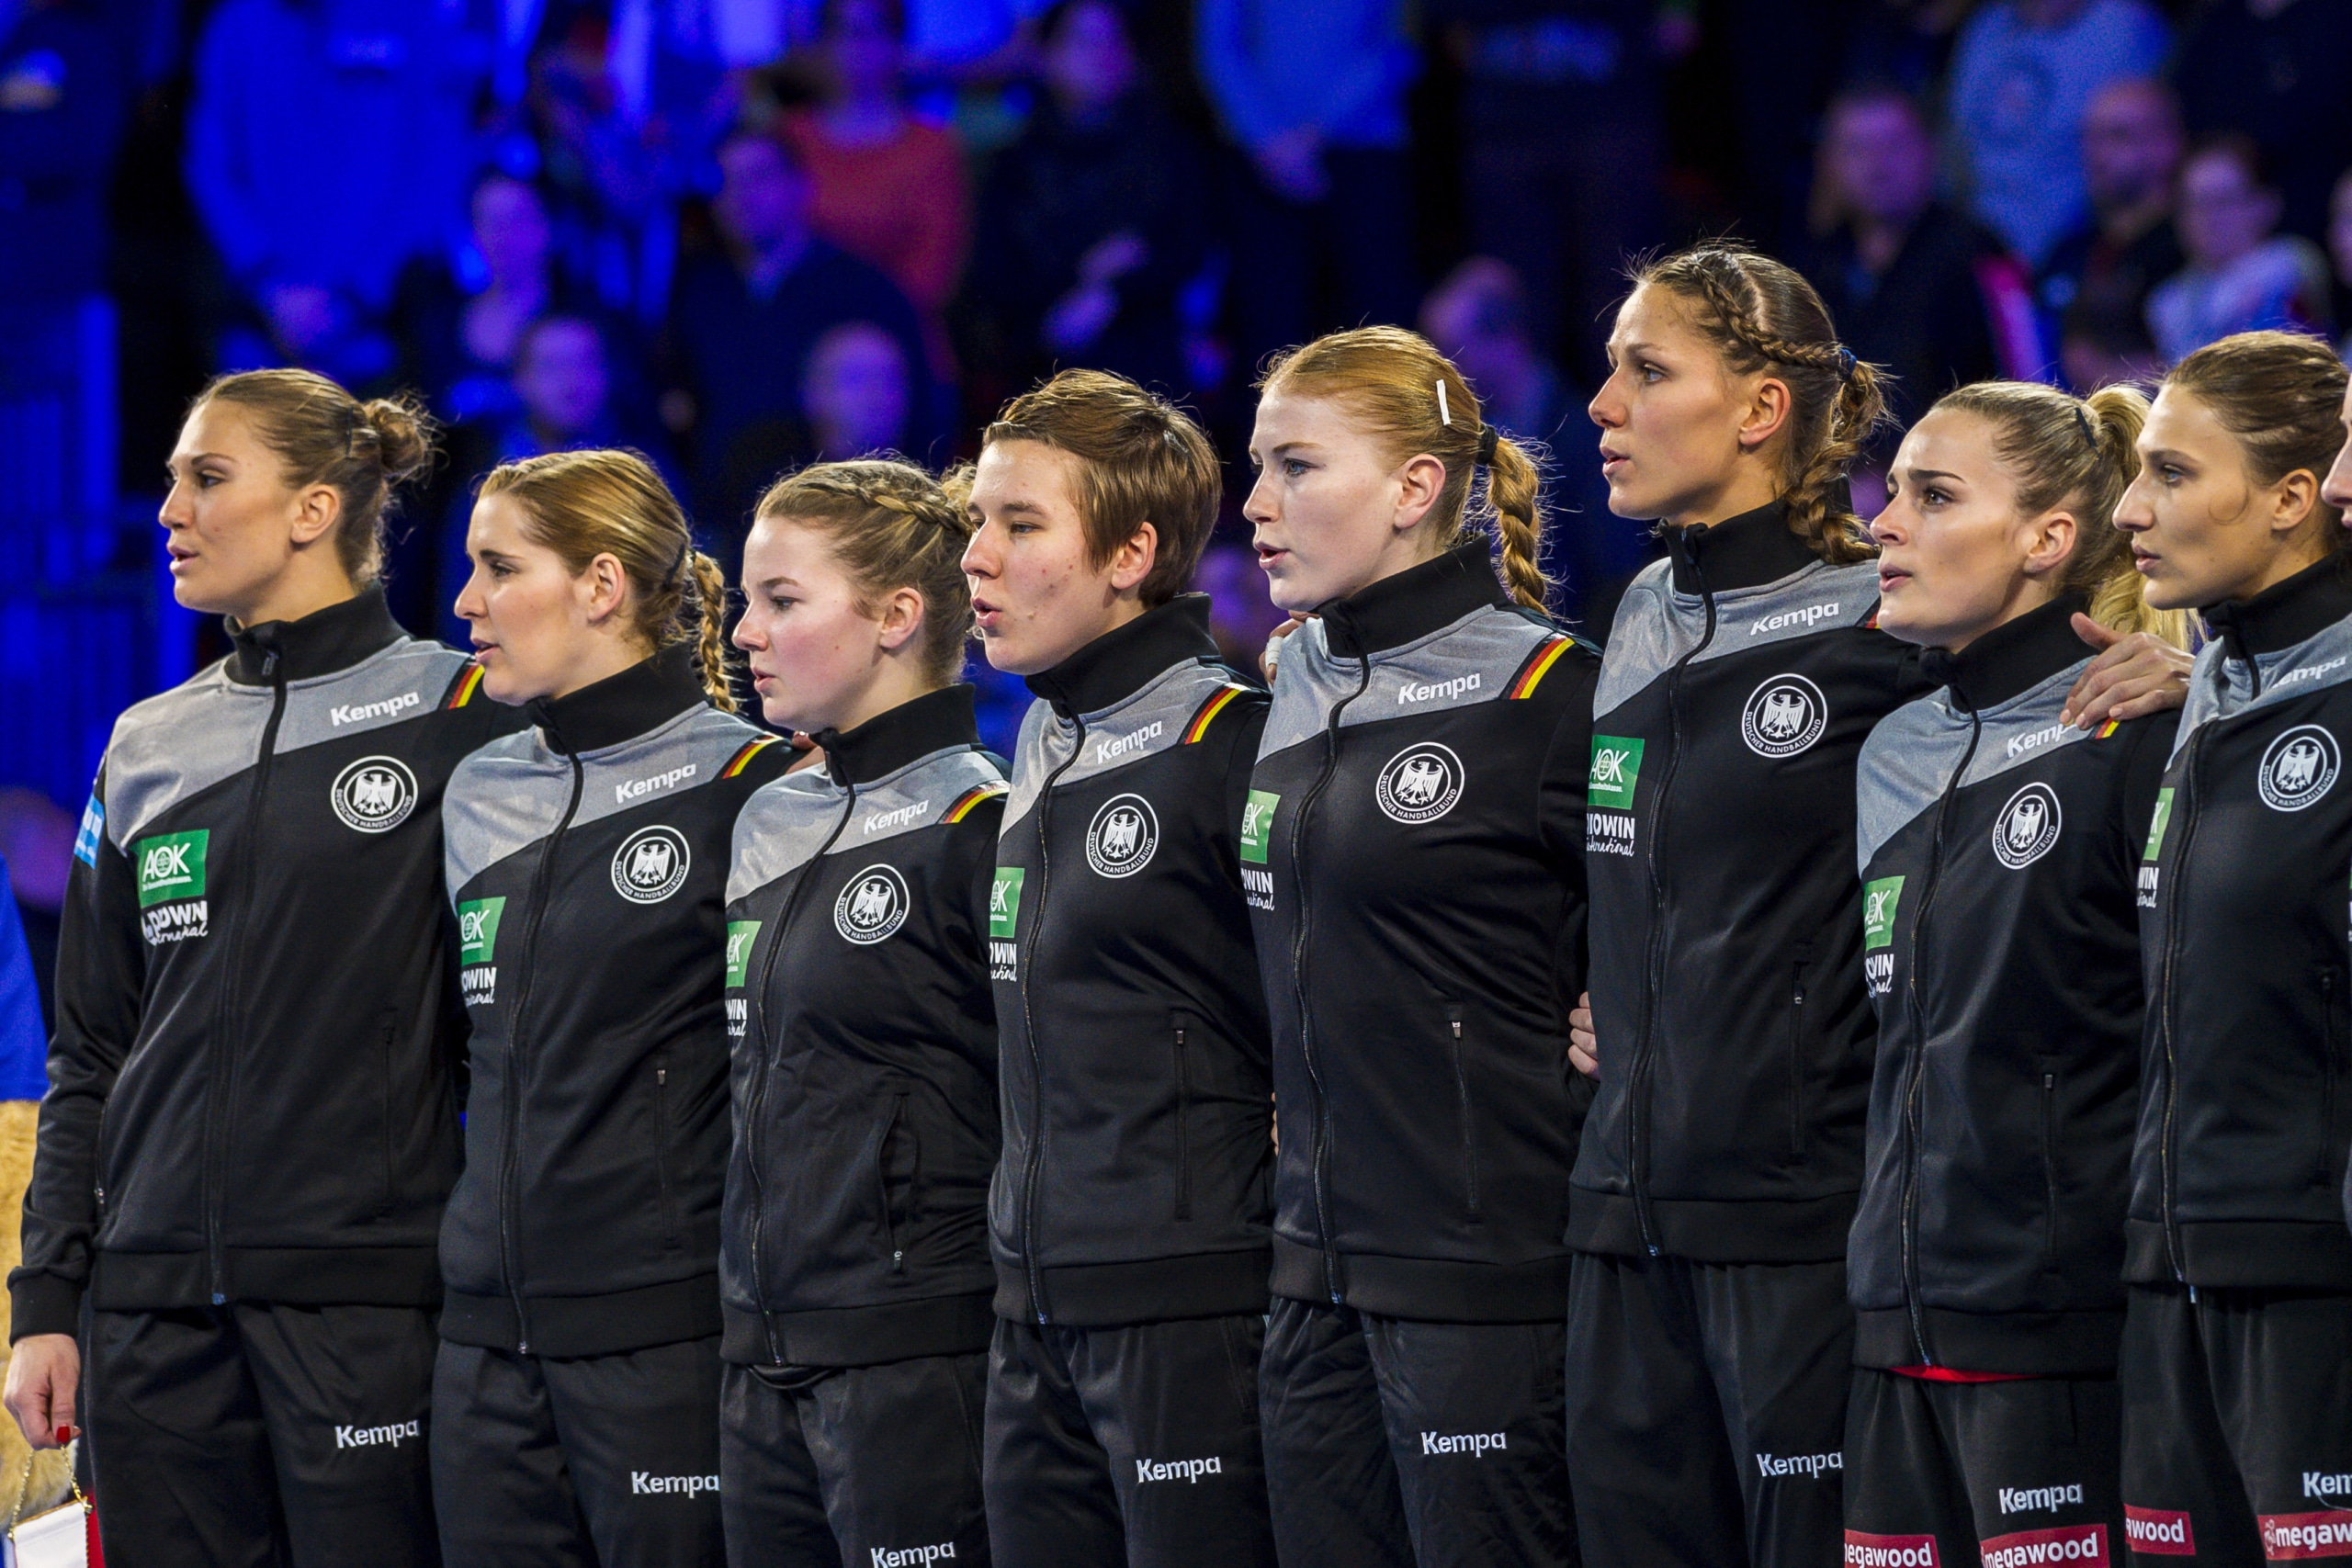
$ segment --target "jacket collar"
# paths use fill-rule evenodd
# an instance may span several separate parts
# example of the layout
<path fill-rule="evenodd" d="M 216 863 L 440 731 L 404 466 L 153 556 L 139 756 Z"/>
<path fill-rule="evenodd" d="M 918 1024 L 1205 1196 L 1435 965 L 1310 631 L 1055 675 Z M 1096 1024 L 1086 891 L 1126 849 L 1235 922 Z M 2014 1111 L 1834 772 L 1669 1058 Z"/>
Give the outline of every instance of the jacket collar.
<path fill-rule="evenodd" d="M 1220 652 L 1209 630 L 1210 598 L 1204 593 L 1184 593 L 1092 640 L 1055 667 L 1024 679 L 1033 694 L 1048 702 L 1059 716 L 1099 712 L 1118 705 L 1178 663 L 1195 659 L 1216 659 Z"/>
<path fill-rule="evenodd" d="M 2243 602 L 2225 602 L 2206 607 L 2200 612 L 2231 657 L 2241 661 L 2296 645 L 2352 615 L 2352 558 L 2335 551 L 2327 558 Z"/>
<path fill-rule="evenodd" d="M 1328 646 L 1337 657 L 1366 658 L 1425 637 L 1480 608 L 1510 603 L 1495 575 L 1486 540 L 1475 537 L 1432 558 L 1373 583 L 1349 596 L 1326 602 L 1315 611 L 1324 621 Z"/>
<path fill-rule="evenodd" d="M 836 784 L 845 787 L 882 778 L 922 757 L 955 747 L 978 746 L 973 686 L 960 682 L 922 695 L 879 714 L 844 733 L 828 728 L 812 738 L 823 751 L 829 775 Z"/>
<path fill-rule="evenodd" d="M 354 597 L 292 621 L 270 621 L 245 627 L 230 617 L 223 621 L 233 648 L 226 668 L 231 681 L 254 686 L 277 679 L 297 681 L 325 675 L 352 667 L 405 636 L 387 609 L 381 586 L 369 585 Z M 268 662 L 273 654 L 277 660 L 273 671 Z"/>
<path fill-rule="evenodd" d="M 1956 654 L 1939 649 L 1922 649 L 1919 660 L 1923 674 L 1950 687 L 1954 706 L 1970 713 L 1997 706 L 2088 656 L 2090 650 L 2072 628 L 2070 616 L 2087 608 L 2087 599 L 2080 593 L 2065 593 L 1980 636 Z"/>
<path fill-rule="evenodd" d="M 1669 550 L 1674 591 L 1682 594 L 1717 593 L 1759 586 L 1781 580 L 1817 562 L 1813 551 L 1788 526 L 1785 502 L 1779 501 L 1710 525 L 1667 526 L 1661 529 Z"/>
<path fill-rule="evenodd" d="M 648 732 L 708 699 L 694 667 L 695 649 L 691 643 L 673 645 L 616 673 L 558 698 L 534 698 L 525 707 L 553 751 L 572 756 L 608 748 Z"/>

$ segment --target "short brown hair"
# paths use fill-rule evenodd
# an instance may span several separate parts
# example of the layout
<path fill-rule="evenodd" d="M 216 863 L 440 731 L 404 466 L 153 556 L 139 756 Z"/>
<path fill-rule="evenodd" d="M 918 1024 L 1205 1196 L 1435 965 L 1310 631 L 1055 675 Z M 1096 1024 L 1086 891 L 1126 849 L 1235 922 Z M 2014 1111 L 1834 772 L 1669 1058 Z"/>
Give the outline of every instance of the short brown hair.
<path fill-rule="evenodd" d="M 1098 370 L 1069 369 L 1010 401 L 983 433 L 982 445 L 1025 439 L 1068 453 L 1080 463 L 1077 502 L 1084 524 L 1091 563 L 1099 568 L 1148 521 L 1154 525 L 1159 542 L 1153 567 L 1138 588 L 1147 608 L 1169 602 L 1189 583 L 1216 524 L 1222 491 L 1222 470 L 1211 443 L 1185 412 L 1126 378 Z"/>
<path fill-rule="evenodd" d="M 958 486 L 945 487 L 912 464 L 886 457 L 812 465 L 778 480 L 761 497 L 753 515 L 803 523 L 820 531 L 854 587 L 862 613 L 871 617 L 875 602 L 901 587 L 912 587 L 923 596 L 921 660 L 924 677 L 942 686 L 956 679 L 971 627 L 969 584 L 961 569 L 961 556 L 974 531 Z"/>

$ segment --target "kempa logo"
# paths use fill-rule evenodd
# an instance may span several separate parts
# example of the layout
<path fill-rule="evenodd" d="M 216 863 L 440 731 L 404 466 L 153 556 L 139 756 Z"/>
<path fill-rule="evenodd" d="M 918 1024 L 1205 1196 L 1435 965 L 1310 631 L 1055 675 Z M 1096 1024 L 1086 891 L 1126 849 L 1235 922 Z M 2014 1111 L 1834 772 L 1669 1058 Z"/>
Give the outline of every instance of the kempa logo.
<path fill-rule="evenodd" d="M 2093 1524 L 2052 1528 L 2001 1535 L 1979 1541 L 1982 1568 L 2036 1568 L 2044 1564 L 2082 1564 L 2088 1568 L 2109 1568 L 2111 1561 L 2105 1524 Z"/>
<path fill-rule="evenodd" d="M 2302 1472 L 2302 1490 L 2304 1497 L 2317 1499 L 2352 1495 L 2352 1474 L 2337 1472 Z"/>
<path fill-rule="evenodd" d="M 1842 606 L 1833 602 L 1812 605 L 1759 618 L 1751 625 L 1749 636 L 1762 635 L 1795 626 L 1801 626 L 1809 629 L 1821 621 L 1837 618 L 1842 614 Z"/>
<path fill-rule="evenodd" d="M 2005 1514 L 2024 1511 L 2054 1511 L 2065 1506 L 2080 1506 L 2085 1499 L 2080 1483 L 2072 1484 L 2029 1488 L 2000 1488 L 1997 1495 L 2000 1508 Z"/>
<path fill-rule="evenodd" d="M 1933 1536 L 1888 1536 L 1849 1530 L 1844 1535 L 1844 1563 L 1847 1568 L 1941 1568 Z"/>
<path fill-rule="evenodd" d="M 1138 795 L 1125 794 L 1114 796 L 1099 808 L 1089 828 L 1085 850 L 1090 864 L 1096 873 L 1106 877 L 1124 878 L 1145 869 L 1156 850 L 1159 830 L 1155 813 L 1149 803 Z"/>
<path fill-rule="evenodd" d="M 2062 814 L 2059 799 L 2048 784 L 2035 781 L 2019 789 L 2004 807 L 1994 826 L 1991 845 L 1999 863 L 2011 870 L 2021 869 L 2045 855 L 2057 841 L 2062 831 Z"/>
<path fill-rule="evenodd" d="M 944 1559 L 955 1559 L 956 1555 L 953 1541 L 935 1545 L 893 1550 L 877 1547 L 871 1548 L 873 1568 L 925 1568 L 928 1564 Z"/>
<path fill-rule="evenodd" d="M 679 1495 L 691 1497 L 704 1492 L 718 1494 L 719 1490 L 719 1478 L 717 1474 L 657 1476 L 646 1472 L 632 1471 L 631 1475 L 631 1491 L 633 1495 Z"/>
<path fill-rule="evenodd" d="M 1094 760 L 1099 763 L 1110 761 L 1138 749 L 1164 733 L 1164 721 L 1155 721 L 1122 736 L 1102 738 L 1095 742 Z"/>
<path fill-rule="evenodd" d="M 1416 683 L 1408 680 L 1400 686 L 1398 693 L 1398 705 L 1405 705 L 1436 700 L 1450 700 L 1480 689 L 1482 681 L 1481 673 L 1473 672 L 1454 679 L 1425 683 Z"/>
<path fill-rule="evenodd" d="M 1459 758 L 1450 748 L 1437 742 L 1422 742 L 1397 752 L 1383 767 L 1375 783 L 1375 800 L 1381 810 L 1393 820 L 1410 826 L 1442 818 L 1458 803 L 1466 775 Z"/>
<path fill-rule="evenodd" d="M 2141 1508 L 2127 1504 L 2124 1507 L 2124 1527 L 2127 1544 L 2133 1550 L 2146 1555 L 2195 1555 L 2196 1549 L 2189 1514 L 2185 1511 Z"/>
<path fill-rule="evenodd" d="M 329 709 L 330 723 L 335 727 L 373 719 L 390 718 L 409 709 L 421 706 L 423 694 L 413 691 L 388 700 L 369 704 L 339 705 Z"/>
<path fill-rule="evenodd" d="M 870 945 L 886 940 L 902 927 L 910 908 L 910 895 L 902 875 L 890 865 L 878 863 L 861 870 L 845 884 L 834 905 L 834 923 L 842 938 L 857 945 Z"/>
<path fill-rule="evenodd" d="M 698 763 L 688 762 L 662 773 L 617 784 L 614 786 L 616 804 L 626 804 L 678 784 L 695 776 L 698 771 Z"/>
<path fill-rule="evenodd" d="M 337 1450 L 381 1445 L 388 1445 L 397 1448 L 403 1439 L 420 1438 L 420 1420 L 412 1419 L 408 1422 L 365 1427 L 343 1425 L 334 1427 Z"/>
<path fill-rule="evenodd" d="M 1421 1433 L 1421 1453 L 1425 1456 L 1464 1454 L 1480 1459 L 1487 1450 L 1507 1451 L 1506 1434 L 1499 1432 L 1484 1434 L 1475 1433 L 1441 1436 L 1431 1430 Z"/>
<path fill-rule="evenodd" d="M 669 826 L 650 826 L 631 834 L 617 849 L 611 865 L 610 879 L 616 892 L 631 902 L 649 905 L 664 900 L 677 892 L 686 879 L 691 863 L 689 848 L 682 834 Z"/>
<path fill-rule="evenodd" d="M 137 870 L 137 902 L 142 909 L 177 900 L 204 897 L 206 891 L 206 865 L 209 839 L 209 829 L 195 830 L 142 838 L 134 843 L 134 859 Z"/>
<path fill-rule="evenodd" d="M 1161 1462 L 1142 1459 L 1136 1460 L 1138 1483 L 1178 1481 L 1194 1483 L 1204 1475 L 1221 1474 L 1221 1457 L 1212 1456 L 1208 1458 Z"/>
<path fill-rule="evenodd" d="M 1238 858 L 1242 863 L 1262 865 L 1268 863 L 1272 822 L 1281 797 L 1278 793 L 1251 789 L 1249 793 L 1240 827 Z"/>
<path fill-rule="evenodd" d="M 506 897 L 502 896 L 484 899 L 465 901 L 457 906 L 461 947 L 460 964 L 488 964 L 494 960 L 495 943 Z"/>
<path fill-rule="evenodd" d="M 906 827 L 917 822 L 930 812 L 933 803 L 927 799 L 909 806 L 884 812 L 872 813 L 864 818 L 861 827 L 861 836 L 869 836 L 876 832 Z"/>
<path fill-rule="evenodd" d="M 2010 738 L 2006 746 L 2006 756 L 2011 760 L 2063 739 L 2070 732 L 2078 734 L 2082 732 L 2062 724 L 2053 724 L 2041 729 Z"/>
<path fill-rule="evenodd" d="M 1758 685 L 1747 700 L 1742 715 L 1742 738 L 1750 750 L 1768 759 L 1781 759 L 1803 752 L 1819 740 L 1826 723 L 1826 701 L 1817 685 L 1802 675 L 1784 672 Z"/>
<path fill-rule="evenodd" d="M 411 816 L 419 795 L 414 776 L 404 763 L 390 756 L 370 756 L 353 761 L 339 773 L 331 788 L 331 802 L 335 814 L 348 828 L 371 834 L 390 831 Z"/>
<path fill-rule="evenodd" d="M 1595 734 L 1591 740 L 1591 756 L 1588 784 L 1589 800 L 1594 806 L 1622 809 L 1632 808 L 1645 742 L 1640 738 L 1624 738 Z"/>
<path fill-rule="evenodd" d="M 725 988 L 741 988 L 746 983 L 748 964 L 752 949 L 762 925 L 760 920 L 735 920 L 728 924 L 725 951 Z"/>
<path fill-rule="evenodd" d="M 1803 1475 L 1815 1479 L 1831 1471 L 1842 1471 L 1842 1451 L 1807 1455 L 1776 1456 L 1758 1452 L 1754 1455 L 1762 1476 L 1770 1478 Z"/>
<path fill-rule="evenodd" d="M 2303 725 L 2286 730 L 2272 740 L 2262 757 L 2257 777 L 2258 793 L 2265 804 L 2278 811 L 2301 810 L 2325 795 L 2340 771 L 2340 750 L 2331 732 L 2318 725 Z"/>
<path fill-rule="evenodd" d="M 2303 681 L 2317 680 L 2352 661 L 2352 657 L 2339 657 L 2317 665 L 2287 671 L 2274 678 L 2269 684 L 2272 691 Z"/>

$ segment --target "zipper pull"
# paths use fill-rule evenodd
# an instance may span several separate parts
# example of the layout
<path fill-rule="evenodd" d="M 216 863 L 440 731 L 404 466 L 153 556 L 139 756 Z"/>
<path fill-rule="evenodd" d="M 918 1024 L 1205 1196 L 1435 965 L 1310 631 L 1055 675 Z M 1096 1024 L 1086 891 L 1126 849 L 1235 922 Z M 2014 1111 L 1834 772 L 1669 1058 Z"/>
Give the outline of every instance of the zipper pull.
<path fill-rule="evenodd" d="M 657 1067 L 657 1086 L 666 1087 L 666 1066 Z"/>
<path fill-rule="evenodd" d="M 893 1259 L 892 1269 L 893 1273 L 903 1273 L 904 1249 L 894 1249 L 892 1256 Z"/>
<path fill-rule="evenodd" d="M 262 672 L 265 682 L 273 680 L 278 664 L 278 654 L 275 649 L 266 653 Z"/>

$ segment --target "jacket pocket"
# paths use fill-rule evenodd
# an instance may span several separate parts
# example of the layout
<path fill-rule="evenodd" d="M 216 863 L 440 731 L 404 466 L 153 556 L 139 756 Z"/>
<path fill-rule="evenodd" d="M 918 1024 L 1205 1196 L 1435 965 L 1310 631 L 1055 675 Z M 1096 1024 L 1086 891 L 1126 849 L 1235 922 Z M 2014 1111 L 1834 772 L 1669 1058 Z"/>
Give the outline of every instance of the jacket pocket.
<path fill-rule="evenodd" d="M 380 1201 L 376 1211 L 378 1217 L 390 1214 L 396 1200 L 397 1163 L 395 1146 L 395 1122 L 396 1100 L 393 1050 L 398 1014 L 389 1008 L 379 1014 L 375 1032 L 380 1095 L 380 1150 L 382 1157 L 382 1179 Z"/>
<path fill-rule="evenodd" d="M 1477 1133 L 1467 1057 L 1464 1010 L 1459 1005 L 1448 1005 L 1446 1012 L 1460 1118 L 1461 1156 L 1466 1213 L 1475 1220 L 1482 1214 L 1479 1181 L 1480 1173 L 1477 1151 Z"/>
<path fill-rule="evenodd" d="M 653 1067 L 653 1092 L 655 1162 L 664 1249 L 678 1250 L 683 1244 L 677 1213 L 672 1167 L 673 1123 L 666 1059 L 657 1055 Z"/>
<path fill-rule="evenodd" d="M 1792 951 L 1788 966 L 1790 989 L 1787 1045 L 1789 1077 L 1789 1126 L 1788 1155 L 1792 1163 L 1802 1161 L 1805 1151 L 1805 1079 L 1810 1043 L 1807 1023 L 1807 969 L 1813 955 L 1812 942 L 1799 942 Z"/>
<path fill-rule="evenodd" d="M 902 1134 L 910 1141 L 913 1134 L 905 1115 L 909 1095 L 903 1089 L 894 1095 L 876 1143 L 876 1178 L 884 1233 L 884 1247 L 894 1274 L 904 1272 L 904 1252 L 899 1234 L 906 1218 L 901 1194 L 911 1194 L 912 1167 L 904 1181 L 895 1179 L 894 1146 Z"/>
<path fill-rule="evenodd" d="M 2058 1078 L 2055 1070 L 2045 1069 L 2040 1075 L 2041 1108 L 2041 1134 L 2043 1171 L 2045 1181 L 2045 1261 L 2054 1261 L 2057 1253 L 2060 1211 L 2057 1164 L 2058 1129 Z"/>
<path fill-rule="evenodd" d="M 2323 1000 L 2324 1027 L 2321 1037 L 2322 1073 L 2321 1116 L 2322 1135 L 2312 1185 L 2332 1191 L 2339 1179 L 2334 1156 L 2339 1142 L 2339 1127 L 2342 1121 L 2344 1035 L 2343 976 L 2333 967 L 2322 967 L 2316 976 Z"/>
<path fill-rule="evenodd" d="M 1192 1218 L 1192 1169 L 1190 1156 L 1189 1123 L 1192 1100 L 1191 1067 L 1188 1044 L 1189 1021 L 1182 1015 L 1171 1015 L 1172 1056 L 1175 1090 L 1174 1133 L 1176 1147 L 1175 1184 L 1172 1218 L 1180 1222 Z"/>

